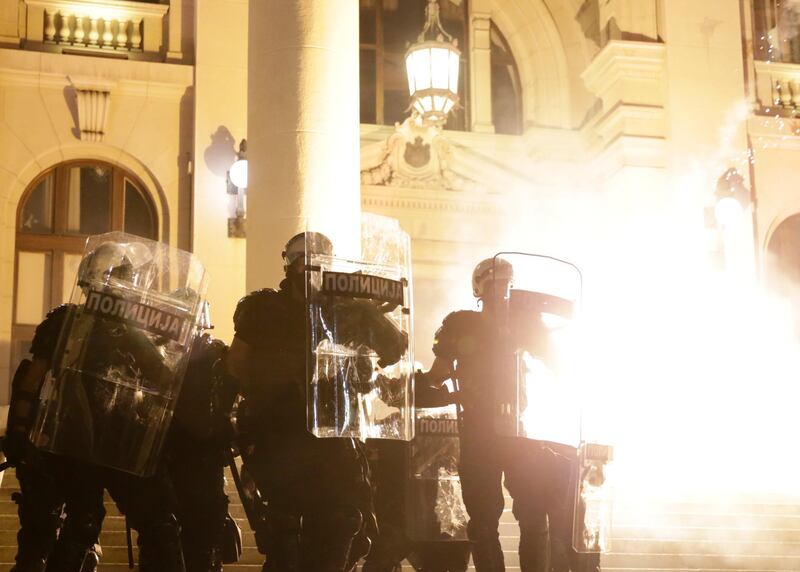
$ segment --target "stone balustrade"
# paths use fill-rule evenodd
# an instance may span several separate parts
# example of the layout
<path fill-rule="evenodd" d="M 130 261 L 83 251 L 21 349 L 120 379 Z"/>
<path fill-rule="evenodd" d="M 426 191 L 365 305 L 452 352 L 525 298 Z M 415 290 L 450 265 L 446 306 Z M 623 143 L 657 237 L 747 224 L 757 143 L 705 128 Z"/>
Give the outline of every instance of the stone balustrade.
<path fill-rule="evenodd" d="M 795 112 L 800 110 L 800 64 L 755 61 L 756 77 L 756 98 L 762 110 L 778 113 L 785 111 Z"/>
<path fill-rule="evenodd" d="M 26 48 L 61 52 L 93 50 L 144 59 L 157 59 L 163 56 L 164 38 L 164 21 L 169 9 L 168 5 L 119 0 L 24 0 L 27 7 L 27 29 Z"/>

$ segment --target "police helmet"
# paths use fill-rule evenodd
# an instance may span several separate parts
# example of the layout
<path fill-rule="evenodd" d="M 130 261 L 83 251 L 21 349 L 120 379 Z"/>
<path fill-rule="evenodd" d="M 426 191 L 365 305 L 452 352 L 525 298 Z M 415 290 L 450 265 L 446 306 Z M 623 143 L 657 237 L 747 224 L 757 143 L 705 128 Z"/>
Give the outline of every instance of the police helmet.
<path fill-rule="evenodd" d="M 486 292 L 486 286 L 489 282 L 502 281 L 509 283 L 513 281 L 514 274 L 512 265 L 508 261 L 495 257 L 483 260 L 475 267 L 472 276 L 473 295 L 477 298 L 483 298 Z"/>
<path fill-rule="evenodd" d="M 304 258 L 306 253 L 330 256 L 333 256 L 333 245 L 330 239 L 322 233 L 314 232 L 303 232 L 292 237 L 286 244 L 282 255 L 284 259 L 284 268 L 286 269 L 299 258 Z"/>
<path fill-rule="evenodd" d="M 78 271 L 78 285 L 82 287 L 88 286 L 93 283 L 107 283 L 111 280 L 126 282 L 132 285 L 141 285 L 145 274 L 144 270 L 152 260 L 152 256 L 147 247 L 141 244 L 135 243 L 124 244 L 109 241 L 101 244 L 82 258 Z"/>

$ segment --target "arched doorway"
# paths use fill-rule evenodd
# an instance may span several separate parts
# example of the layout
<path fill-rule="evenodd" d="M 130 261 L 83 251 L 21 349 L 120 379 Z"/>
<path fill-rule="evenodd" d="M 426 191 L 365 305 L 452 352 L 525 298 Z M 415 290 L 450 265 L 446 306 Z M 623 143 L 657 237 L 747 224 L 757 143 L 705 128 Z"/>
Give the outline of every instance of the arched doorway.
<path fill-rule="evenodd" d="M 36 328 L 51 308 L 69 299 L 87 235 L 119 230 L 153 239 L 159 239 L 158 215 L 148 191 L 138 178 L 126 170 L 108 163 L 88 160 L 63 163 L 40 174 L 24 192 L 17 209 L 14 273 L 14 292 L 12 322 L 12 373 L 27 354 Z"/>
<path fill-rule="evenodd" d="M 800 336 L 800 214 L 796 214 L 787 218 L 776 228 L 769 241 L 765 266 L 767 283 L 771 290 L 790 300 L 792 304 L 796 335 Z"/>

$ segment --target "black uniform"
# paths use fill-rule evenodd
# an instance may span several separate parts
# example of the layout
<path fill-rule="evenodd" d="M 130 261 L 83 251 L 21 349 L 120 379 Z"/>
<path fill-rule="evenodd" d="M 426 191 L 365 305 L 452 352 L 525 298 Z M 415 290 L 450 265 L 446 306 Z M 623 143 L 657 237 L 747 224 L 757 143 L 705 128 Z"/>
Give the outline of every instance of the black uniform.
<path fill-rule="evenodd" d="M 251 293 L 239 302 L 234 318 L 236 336 L 253 348 L 250 381 L 243 386 L 244 401 L 238 413 L 238 425 L 248 441 L 241 444 L 246 470 L 253 476 L 267 505 L 267 531 L 262 535 L 268 543 L 265 571 L 339 572 L 352 569 L 356 561 L 368 551 L 367 523 L 371 520 L 372 510 L 367 467 L 361 445 L 353 439 L 343 438 L 317 439 L 306 430 L 306 368 L 309 357 L 306 342 L 307 319 L 304 301 L 291 297 L 288 281 L 283 280 L 280 291 L 265 289 Z"/>
<path fill-rule="evenodd" d="M 135 431 L 120 432 L 124 421 L 97 408 L 108 401 L 105 392 L 110 390 L 89 376 L 71 379 L 64 389 L 72 400 L 59 437 L 77 454 L 85 452 L 80 460 L 45 453 L 40 456 L 62 469 L 57 486 L 47 502 L 66 501 L 67 519 L 48 566 L 49 570 L 72 570 L 81 560 L 86 549 L 96 543 L 105 513 L 102 504 L 103 488 L 107 489 L 121 512 L 125 514 L 131 527 L 138 532 L 140 571 L 183 571 L 179 528 L 175 515 L 177 507 L 174 491 L 166 473 L 161 466 L 152 477 L 141 478 L 119 471 L 91 464 L 90 444 L 103 448 L 106 458 L 113 457 L 115 444 L 121 452 L 118 439 L 137 439 L 142 436 Z M 166 369 L 156 348 L 140 333 L 122 324 L 103 319 L 92 320 L 88 333 L 93 349 L 91 360 L 99 360 L 111 367 L 137 369 L 151 386 L 160 383 Z M 77 307 L 73 305 L 65 305 L 53 311 L 39 328 L 43 332 L 31 347 L 34 358 L 47 352 L 51 359 L 65 320 L 70 320 Z M 87 369 L 97 371 L 96 364 L 86 361 Z M 23 505 L 27 502 L 23 486 Z M 10 433 L 14 429 L 9 422 Z"/>
<path fill-rule="evenodd" d="M 230 410 L 230 402 L 223 396 L 223 372 L 221 367 L 227 348 L 223 342 L 205 334 L 195 339 L 185 377 L 170 427 L 164 452 L 164 460 L 176 492 L 183 550 L 187 572 L 206 572 L 222 570 L 222 546 L 229 499 L 224 491 L 224 468 L 227 463 L 226 449 L 230 440 L 225 421 Z"/>
<path fill-rule="evenodd" d="M 12 389 L 8 426 L 3 444 L 6 457 L 16 466 L 16 474 L 20 487 L 20 493 L 17 497 L 20 529 L 17 535 L 18 547 L 15 572 L 24 572 L 45 570 L 66 572 L 79 569 L 86 552 L 96 545 L 105 513 L 103 502 L 102 487 L 93 468 L 78 461 L 34 450 L 27 437 L 35 417 L 35 406 L 38 402 L 42 379 L 30 380 L 31 386 L 22 387 L 25 371 L 31 364 L 25 364 L 19 372 Z M 64 321 L 71 307 L 62 305 L 48 313 L 46 319 L 37 327 L 30 351 L 35 361 L 45 362 L 50 367 Z"/>
<path fill-rule="evenodd" d="M 459 311 L 448 315 L 437 332 L 433 349 L 435 355 L 453 365 L 453 377 L 458 381 L 461 407 L 459 472 L 464 502 L 469 515 L 468 534 L 473 546 L 473 560 L 478 572 L 504 570 L 504 560 L 499 538 L 499 523 L 504 507 L 502 483 L 504 473 L 506 487 L 514 500 L 513 511 L 520 525 L 520 562 L 523 571 L 545 572 L 548 568 L 548 513 L 550 496 L 539 468 L 542 459 L 551 459 L 552 453 L 525 439 L 496 436 L 494 404 L 498 402 L 500 387 L 497 382 L 501 375 L 513 380 L 516 366 L 515 351 L 526 348 L 533 355 L 547 357 L 548 349 L 545 331 L 521 322 L 509 324 L 507 330 L 500 330 L 485 312 Z"/>

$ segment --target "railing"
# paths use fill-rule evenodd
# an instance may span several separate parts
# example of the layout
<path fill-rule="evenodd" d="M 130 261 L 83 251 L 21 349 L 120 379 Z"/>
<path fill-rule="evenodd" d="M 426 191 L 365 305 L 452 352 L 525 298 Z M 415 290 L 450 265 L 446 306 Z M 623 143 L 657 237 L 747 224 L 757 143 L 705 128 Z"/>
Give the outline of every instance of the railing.
<path fill-rule="evenodd" d="M 756 75 L 756 97 L 761 108 L 772 112 L 788 111 L 795 112 L 800 111 L 800 64 L 792 64 L 772 62 L 765 62 L 755 61 Z"/>
<path fill-rule="evenodd" d="M 65 52 L 74 51 L 91 51 L 137 58 L 154 59 L 164 55 L 164 20 L 169 9 L 169 5 L 119 0 L 24 0 L 27 7 L 27 29 L 26 48 Z"/>

